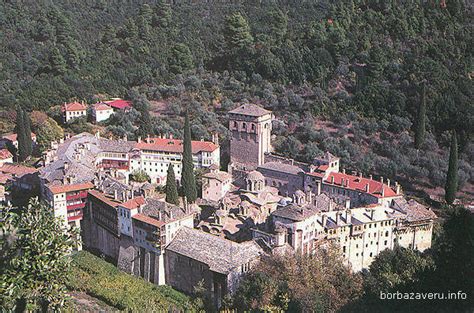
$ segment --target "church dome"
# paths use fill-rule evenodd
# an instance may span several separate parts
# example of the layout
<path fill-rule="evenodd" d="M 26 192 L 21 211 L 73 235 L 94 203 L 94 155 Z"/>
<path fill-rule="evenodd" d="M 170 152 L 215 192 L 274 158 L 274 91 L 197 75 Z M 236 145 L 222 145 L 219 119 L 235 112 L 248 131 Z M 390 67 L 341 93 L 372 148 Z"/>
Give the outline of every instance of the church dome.
<path fill-rule="evenodd" d="M 255 181 L 260 180 L 264 180 L 264 176 L 259 172 L 255 170 L 248 173 L 247 178 L 249 180 Z"/>

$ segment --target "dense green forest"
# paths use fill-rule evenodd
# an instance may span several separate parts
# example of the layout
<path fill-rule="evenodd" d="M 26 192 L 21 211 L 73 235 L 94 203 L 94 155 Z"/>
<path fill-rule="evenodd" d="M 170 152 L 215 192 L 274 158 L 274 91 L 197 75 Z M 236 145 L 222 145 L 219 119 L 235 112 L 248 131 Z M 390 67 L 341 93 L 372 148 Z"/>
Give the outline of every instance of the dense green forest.
<path fill-rule="evenodd" d="M 187 106 L 191 115 L 193 137 L 210 138 L 213 131 L 220 132 L 222 143 L 226 138 L 226 112 L 240 102 L 256 102 L 276 112 L 275 147 L 277 152 L 306 161 L 324 149 L 341 156 L 345 167 L 371 172 L 409 182 L 412 177 L 433 187 L 444 186 L 451 130 L 456 130 L 460 145 L 459 184 L 463 189 L 474 180 L 474 147 L 471 143 L 474 123 L 473 82 L 474 71 L 472 9 L 461 0 L 443 1 L 372 1 L 366 0 L 316 1 L 132 1 L 99 1 L 2 2 L 0 11 L 1 43 L 0 102 L 2 107 L 14 109 L 18 104 L 28 110 L 41 110 L 57 117 L 57 105 L 74 98 L 94 102 L 101 98 L 119 96 L 134 100 L 136 110 L 128 114 L 115 116 L 106 126 L 113 135 L 134 138 L 139 135 L 170 132 L 182 137 L 182 108 Z M 166 105 L 166 117 L 152 110 L 155 99 Z M 76 123 L 70 128 L 77 131 L 89 129 Z"/>

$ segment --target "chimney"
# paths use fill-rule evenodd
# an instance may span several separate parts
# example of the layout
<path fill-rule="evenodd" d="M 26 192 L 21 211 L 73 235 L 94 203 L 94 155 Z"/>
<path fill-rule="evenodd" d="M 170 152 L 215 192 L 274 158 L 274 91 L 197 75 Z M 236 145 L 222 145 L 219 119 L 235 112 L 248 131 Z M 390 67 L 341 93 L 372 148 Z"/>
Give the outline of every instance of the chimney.
<path fill-rule="evenodd" d="M 320 195 L 321 193 L 321 182 L 318 181 L 317 184 L 317 195 Z"/>
<path fill-rule="evenodd" d="M 342 172 L 345 176 L 346 173 L 346 171 L 345 167 L 342 171 Z"/>
<path fill-rule="evenodd" d="M 346 199 L 345 202 L 345 207 L 346 209 L 350 209 L 350 199 Z"/>
<path fill-rule="evenodd" d="M 341 178 L 341 187 L 344 187 L 345 185 L 345 179 L 343 178 Z"/>
<path fill-rule="evenodd" d="M 334 209 L 334 203 L 331 199 L 329 202 L 329 211 L 333 211 Z"/>
<path fill-rule="evenodd" d="M 336 212 L 336 216 L 335 219 L 336 225 L 339 225 L 340 221 L 340 212 Z"/>
<path fill-rule="evenodd" d="M 114 199 L 117 200 L 118 200 L 118 192 L 115 188 L 114 193 Z"/>
<path fill-rule="evenodd" d="M 385 189 L 383 185 L 382 184 L 381 195 L 383 198 L 385 195 Z"/>
<path fill-rule="evenodd" d="M 150 136 L 148 133 L 146 141 L 148 143 L 150 143 Z"/>
<path fill-rule="evenodd" d="M 96 131 L 95 136 L 96 138 L 100 138 L 100 132 L 98 131 Z"/>
<path fill-rule="evenodd" d="M 158 210 L 158 220 L 162 221 L 162 214 L 161 210 Z"/>
<path fill-rule="evenodd" d="M 374 214 L 375 210 L 373 209 L 371 209 L 370 212 L 370 219 L 373 220 L 374 220 Z"/>
<path fill-rule="evenodd" d="M 313 204 L 313 195 L 312 190 L 309 190 L 308 195 L 308 202 L 309 204 Z"/>
<path fill-rule="evenodd" d="M 372 174 L 370 174 L 369 177 L 370 180 L 374 179 L 373 178 Z"/>
<path fill-rule="evenodd" d="M 401 192 L 401 187 L 397 182 L 396 184 L 396 193 L 398 196 Z"/>
<path fill-rule="evenodd" d="M 359 177 L 360 179 L 364 176 L 362 176 L 362 172 L 359 173 Z"/>
<path fill-rule="evenodd" d="M 64 162 L 63 168 L 64 166 L 64 171 L 67 171 L 69 166 L 69 162 L 65 161 L 67 162 Z"/>
<path fill-rule="evenodd" d="M 380 178 L 380 181 L 383 185 L 384 181 L 384 177 L 382 175 Z"/>
<path fill-rule="evenodd" d="M 334 184 L 334 176 L 331 176 L 331 184 Z"/>
<path fill-rule="evenodd" d="M 325 227 L 327 222 L 327 217 L 324 213 L 322 216 L 321 222 L 323 227 Z"/>
<path fill-rule="evenodd" d="M 138 136 L 137 141 L 137 143 L 141 143 L 142 141 L 140 136 Z"/>
<path fill-rule="evenodd" d="M 126 134 L 123 136 L 123 141 L 128 141 L 128 138 Z"/>
<path fill-rule="evenodd" d="M 346 218 L 346 223 L 351 223 L 351 210 L 349 209 L 347 209 L 345 213 L 346 213 L 346 217 L 345 220 Z"/>
<path fill-rule="evenodd" d="M 365 186 L 365 192 L 369 193 L 369 184 L 368 182 Z"/>
<path fill-rule="evenodd" d="M 389 188 L 391 184 L 391 183 L 390 179 L 387 179 L 387 184 Z"/>
<path fill-rule="evenodd" d="M 169 135 L 169 139 L 173 139 L 173 134 L 171 132 Z"/>

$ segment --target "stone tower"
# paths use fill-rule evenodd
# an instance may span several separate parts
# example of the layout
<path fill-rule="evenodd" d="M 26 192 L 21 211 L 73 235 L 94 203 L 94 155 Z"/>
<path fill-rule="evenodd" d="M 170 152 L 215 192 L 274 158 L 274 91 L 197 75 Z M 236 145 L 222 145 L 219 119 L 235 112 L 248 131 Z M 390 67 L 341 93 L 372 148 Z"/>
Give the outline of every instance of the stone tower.
<path fill-rule="evenodd" d="M 271 133 L 273 116 L 271 111 L 266 110 L 261 107 L 254 104 L 244 104 L 229 112 L 229 128 L 231 132 L 230 149 L 230 162 L 235 166 L 242 165 L 256 167 L 264 163 L 264 154 L 271 151 Z"/>

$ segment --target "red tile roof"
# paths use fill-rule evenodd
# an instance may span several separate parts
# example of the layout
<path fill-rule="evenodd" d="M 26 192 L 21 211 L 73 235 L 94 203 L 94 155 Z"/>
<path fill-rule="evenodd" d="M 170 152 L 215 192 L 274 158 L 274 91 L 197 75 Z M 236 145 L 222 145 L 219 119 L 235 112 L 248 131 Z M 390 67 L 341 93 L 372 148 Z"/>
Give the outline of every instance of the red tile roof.
<path fill-rule="evenodd" d="M 135 146 L 136 149 L 158 151 L 179 153 L 183 153 L 183 147 L 182 140 L 175 139 L 157 138 L 150 138 L 149 142 L 144 142 L 136 143 Z M 218 146 L 211 142 L 205 141 L 192 141 L 192 153 L 195 154 L 203 151 L 206 152 L 212 152 L 216 150 Z"/>
<path fill-rule="evenodd" d="M 17 134 L 13 133 L 14 134 L 10 134 L 8 135 L 2 136 L 2 139 L 6 139 L 13 142 L 16 141 L 17 141 Z M 36 138 L 36 134 L 32 132 L 31 131 L 31 136 L 33 139 Z"/>
<path fill-rule="evenodd" d="M 166 223 L 160 221 L 148 216 L 141 214 L 137 214 L 132 217 L 132 218 L 142 222 L 159 228 Z"/>
<path fill-rule="evenodd" d="M 113 108 L 118 109 L 128 109 L 132 107 L 131 102 L 131 101 L 124 100 L 122 99 L 119 99 L 111 101 L 106 101 L 107 104 Z"/>
<path fill-rule="evenodd" d="M 37 173 L 37 169 L 34 168 L 21 165 L 9 163 L 4 163 L 0 168 L 0 172 L 4 174 L 10 174 L 15 175 L 19 177 L 28 174 L 32 174 Z"/>
<path fill-rule="evenodd" d="M 120 204 L 121 203 L 107 196 L 103 193 L 99 191 L 95 190 L 89 190 L 88 193 L 90 195 L 101 201 L 106 204 L 114 208 Z"/>
<path fill-rule="evenodd" d="M 7 150 L 9 149 L 0 149 L 0 160 L 3 160 L 12 158 L 14 156 Z"/>
<path fill-rule="evenodd" d="M 367 178 L 351 175 L 337 172 L 333 172 L 328 175 L 324 182 L 330 184 L 333 176 L 334 178 L 334 185 L 339 185 L 340 187 L 344 179 L 344 188 L 364 192 L 366 192 L 366 187 L 368 184 L 369 188 L 368 193 L 378 198 L 382 198 L 382 187 L 384 192 L 384 197 L 392 197 L 397 196 L 396 192 L 389 187 L 388 185 L 384 184 L 379 181 Z"/>
<path fill-rule="evenodd" d="M 48 186 L 49 190 L 54 194 L 63 193 L 74 191 L 84 190 L 93 188 L 95 186 L 90 182 L 86 182 L 88 183 L 71 184 L 67 185 L 52 185 Z"/>
<path fill-rule="evenodd" d="M 12 176 L 7 174 L 0 173 L 0 184 L 5 184 L 8 180 L 12 178 Z"/>
<path fill-rule="evenodd" d="M 111 108 L 110 106 L 104 103 L 97 103 L 95 104 L 94 105 L 94 109 L 97 111 L 106 110 L 110 110 Z"/>
<path fill-rule="evenodd" d="M 142 197 L 138 197 L 131 199 L 121 204 L 121 206 L 125 208 L 130 210 L 135 209 L 146 203 L 145 199 Z"/>
<path fill-rule="evenodd" d="M 63 105 L 62 107 L 62 111 L 83 111 L 87 109 L 87 106 L 81 103 L 77 102 L 71 102 L 73 103 L 68 103 Z"/>

